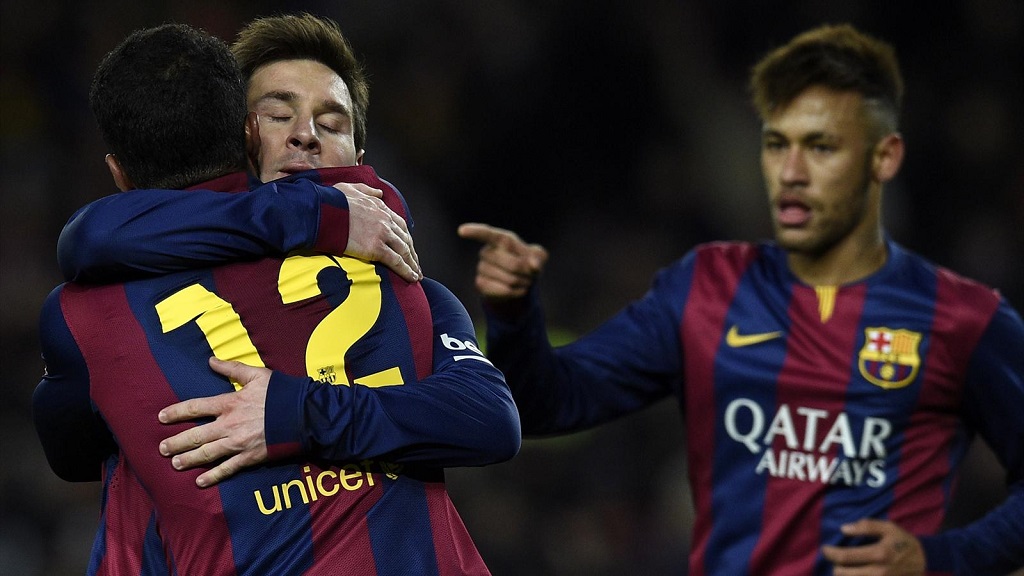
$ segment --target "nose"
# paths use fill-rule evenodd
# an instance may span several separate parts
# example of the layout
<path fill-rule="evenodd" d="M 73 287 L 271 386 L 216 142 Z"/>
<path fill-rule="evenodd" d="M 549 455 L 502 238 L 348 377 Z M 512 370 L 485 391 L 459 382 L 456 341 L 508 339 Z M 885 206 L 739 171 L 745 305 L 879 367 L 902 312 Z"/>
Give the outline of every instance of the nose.
<path fill-rule="evenodd" d="M 288 141 L 290 146 L 298 148 L 302 150 L 315 152 L 319 151 L 320 143 L 316 128 L 315 121 L 311 116 L 298 118 L 294 125 Z"/>
<path fill-rule="evenodd" d="M 804 151 L 798 146 L 792 146 L 785 155 L 779 176 L 781 183 L 788 185 L 806 183 L 807 177 L 806 162 L 804 156 Z"/>

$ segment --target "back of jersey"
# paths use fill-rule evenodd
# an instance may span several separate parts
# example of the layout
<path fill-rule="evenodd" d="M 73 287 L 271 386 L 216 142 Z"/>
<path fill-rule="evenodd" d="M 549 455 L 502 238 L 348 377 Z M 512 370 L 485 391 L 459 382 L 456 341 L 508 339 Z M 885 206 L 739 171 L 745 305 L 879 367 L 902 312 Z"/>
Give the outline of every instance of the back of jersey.
<path fill-rule="evenodd" d="M 329 386 L 399 386 L 419 379 L 432 372 L 430 309 L 420 284 L 407 284 L 379 266 L 349 258 L 297 253 L 285 259 L 266 259 L 94 288 L 67 284 L 61 295 L 61 309 L 88 366 L 92 398 L 123 451 L 119 465 L 129 466 L 153 500 L 160 536 L 178 574 L 296 574 L 328 567 L 348 573 L 381 574 L 382 559 L 399 553 L 410 570 L 426 573 L 437 571 L 430 515 L 447 499 L 441 470 L 411 472 L 385 462 L 286 462 L 247 470 L 209 489 L 198 489 L 194 481 L 202 469 L 179 472 L 157 451 L 158 441 L 195 425 L 163 426 L 157 421 L 158 410 L 178 401 L 230 392 L 234 386 L 208 368 L 210 355 L 308 377 Z"/>

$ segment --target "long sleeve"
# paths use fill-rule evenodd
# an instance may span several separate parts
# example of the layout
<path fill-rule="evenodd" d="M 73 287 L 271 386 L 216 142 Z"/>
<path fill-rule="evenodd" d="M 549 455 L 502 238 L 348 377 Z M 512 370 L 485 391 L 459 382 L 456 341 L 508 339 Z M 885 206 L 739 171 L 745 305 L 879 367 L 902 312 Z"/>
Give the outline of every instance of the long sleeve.
<path fill-rule="evenodd" d="M 101 464 L 109 454 L 116 452 L 116 446 L 108 429 L 94 410 L 90 399 L 89 376 L 86 364 L 65 322 L 59 303 L 61 288 L 56 288 L 48 297 L 44 304 L 40 319 L 41 341 L 46 370 L 33 395 L 33 420 L 48 462 L 58 476 L 67 481 L 97 481 L 101 479 Z"/>
<path fill-rule="evenodd" d="M 270 255 L 280 255 L 296 249 L 309 249 L 342 255 L 348 242 L 348 205 L 344 194 L 333 188 L 321 186 L 303 178 L 295 181 L 265 184 L 247 193 L 237 194 L 213 189 L 175 190 L 134 190 L 105 197 L 88 204 L 73 215 L 61 233 L 58 242 L 58 263 L 66 281 L 109 283 Z"/>
<path fill-rule="evenodd" d="M 977 431 L 991 448 L 1006 470 L 1009 493 L 1006 500 L 982 518 L 971 524 L 922 539 L 930 569 L 948 571 L 957 574 L 988 574 L 1001 575 L 1024 565 L 1024 423 L 1020 416 L 1024 403 L 1024 326 L 1019 315 L 1003 300 L 971 358 L 965 395 L 965 418 L 971 428 Z"/>
<path fill-rule="evenodd" d="M 358 385 L 334 386 L 317 383 L 307 377 L 291 377 L 276 371 L 271 378 L 266 403 L 276 409 L 267 411 L 266 429 L 268 448 L 277 455 L 287 453 L 273 448 L 280 445 L 293 446 L 292 451 L 332 460 L 352 461 L 367 458 L 383 458 L 396 463 L 417 463 L 440 467 L 485 465 L 511 459 L 518 451 L 521 439 L 519 420 L 515 405 L 501 373 L 478 351 L 471 319 L 462 304 L 442 285 L 425 278 L 423 288 L 430 303 L 434 333 L 433 359 L 434 372 L 421 380 L 398 386 L 370 387 Z"/>
<path fill-rule="evenodd" d="M 520 410 L 524 435 L 541 435 L 569 432 L 594 426 L 625 415 L 666 397 L 681 386 L 679 322 L 689 267 L 678 264 L 660 273 L 650 291 L 593 331 L 567 345 L 554 348 L 550 345 L 536 284 L 518 311 L 508 307 L 499 308 L 485 303 L 488 327 L 488 355 L 504 373 Z"/>

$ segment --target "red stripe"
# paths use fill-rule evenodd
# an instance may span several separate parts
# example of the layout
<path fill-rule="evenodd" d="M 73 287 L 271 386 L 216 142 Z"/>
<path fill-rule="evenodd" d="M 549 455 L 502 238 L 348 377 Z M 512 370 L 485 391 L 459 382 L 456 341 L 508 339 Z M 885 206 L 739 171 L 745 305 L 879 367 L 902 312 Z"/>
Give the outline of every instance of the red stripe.
<path fill-rule="evenodd" d="M 153 510 L 149 497 L 121 458 L 108 481 L 106 497 L 104 536 L 106 548 L 105 554 L 97 571 L 97 575 L 132 574 L 140 574 L 142 569 L 142 557 L 146 532 Z"/>
<path fill-rule="evenodd" d="M 340 488 L 334 496 L 322 496 L 310 504 L 312 538 L 314 546 L 314 567 L 337 567 L 347 573 L 373 575 L 377 573 L 368 524 L 368 516 L 383 494 L 383 475 L 375 471 L 372 475 L 373 486 L 368 486 L 365 474 L 359 477 L 360 487 L 350 491 Z M 321 469 L 311 465 L 312 473 L 315 478 Z"/>
<path fill-rule="evenodd" d="M 165 495 L 161 504 L 162 534 L 172 551 L 179 573 L 186 574 L 207 572 L 206 567 L 216 567 L 224 573 L 234 573 L 234 562 L 230 535 L 226 523 L 204 523 L 205 537 L 197 540 L 191 532 L 196 527 L 194 510 L 199 510 L 204 517 L 223 512 L 217 487 L 201 490 L 195 486 L 195 479 L 203 470 L 199 469 L 183 472 L 174 471 L 169 460 L 159 455 L 157 448 L 159 440 L 189 428 L 191 424 L 161 426 L 156 416 L 160 409 L 178 401 L 147 343 L 146 335 L 130 309 L 123 284 L 88 288 L 67 284 L 61 295 L 61 305 L 68 325 L 85 358 L 89 372 L 92 398 L 114 432 L 121 431 L 118 442 L 127 461 L 144 485 L 150 485 L 148 492 Z M 193 541 L 193 546 L 185 546 L 182 541 Z"/>
<path fill-rule="evenodd" d="M 759 255 L 755 247 L 748 245 L 714 244 L 698 250 L 694 269 L 693 282 L 680 329 L 684 348 L 686 420 L 690 482 L 693 490 L 696 513 L 689 573 L 693 576 L 704 576 L 706 548 L 713 522 L 712 513 L 714 436 L 716 414 L 713 372 L 715 355 L 723 336 L 725 318 L 738 286 L 741 277 L 749 265 Z"/>
<path fill-rule="evenodd" d="M 433 321 L 430 307 L 420 283 L 408 283 L 393 272 L 389 270 L 388 275 L 392 291 L 402 310 L 409 336 L 417 379 L 421 380 L 433 373 Z"/>
<path fill-rule="evenodd" d="M 489 576 L 490 573 L 449 497 L 443 482 L 424 482 L 426 500 L 437 562 L 439 576 Z"/>
<path fill-rule="evenodd" d="M 921 390 L 903 442 L 898 477 L 889 519 L 914 533 L 929 534 L 937 532 L 941 528 L 948 500 L 943 481 L 952 472 L 950 457 L 960 415 L 953 407 L 960 406 L 969 358 L 998 305 L 998 301 L 987 288 L 961 279 L 946 270 L 938 269 L 935 310 L 929 347 L 925 361 Z"/>
<path fill-rule="evenodd" d="M 817 295 L 814 288 L 795 285 L 788 312 L 789 321 L 786 356 L 777 381 L 788 383 L 776 389 L 776 409 L 787 406 L 794 420 L 802 420 L 796 410 L 814 398 L 813 409 L 827 411 L 828 417 L 817 422 L 813 449 L 805 451 L 803 434 L 797 433 L 800 446 L 793 450 L 781 436 L 775 438 L 772 448 L 777 456 L 783 452 L 805 454 L 809 457 L 831 459 L 839 455 L 839 445 L 832 445 L 828 454 L 818 452 L 818 448 L 839 414 L 844 411 L 848 384 L 866 292 L 866 286 L 861 284 L 841 289 L 832 317 L 825 323 L 821 322 Z M 812 520 L 821 517 L 828 485 L 819 481 L 771 477 L 766 488 L 761 535 L 752 555 L 750 569 L 752 574 L 809 574 L 813 572 L 821 540 L 820 523 Z"/>
<path fill-rule="evenodd" d="M 350 228 L 350 220 L 349 211 L 325 203 L 321 203 L 320 219 L 316 241 L 313 248 L 317 251 L 338 255 L 342 255 L 347 248 Z"/>
<path fill-rule="evenodd" d="M 278 284 L 278 277 L 284 259 L 268 258 L 259 261 L 226 265 L 213 270 L 217 294 L 230 303 L 240 318 L 252 343 L 266 366 L 278 371 L 295 376 L 308 375 L 305 360 L 306 346 L 315 328 L 331 312 L 331 304 L 324 298 L 311 298 L 287 304 L 283 304 Z"/>

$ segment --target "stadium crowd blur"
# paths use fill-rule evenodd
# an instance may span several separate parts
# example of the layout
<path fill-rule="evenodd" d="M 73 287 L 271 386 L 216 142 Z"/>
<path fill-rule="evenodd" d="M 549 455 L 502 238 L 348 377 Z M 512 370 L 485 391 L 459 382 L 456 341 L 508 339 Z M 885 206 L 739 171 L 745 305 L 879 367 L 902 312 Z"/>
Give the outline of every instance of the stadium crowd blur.
<path fill-rule="evenodd" d="M 45 0 L 27 5 L 5 0 L 0 9 L 0 127 L 2 163 L 0 174 L 0 339 L 0 574 L 82 574 L 97 521 L 99 485 L 64 483 L 50 472 L 32 428 L 29 398 L 42 372 L 36 322 L 43 298 L 59 280 L 54 245 L 63 223 L 78 206 L 115 190 L 103 161 L 105 150 L 86 102 L 90 78 L 101 57 L 134 29 L 176 20 L 198 26 L 230 42 L 239 26 L 254 16 L 304 9 L 337 20 L 367 65 L 371 84 L 367 162 L 405 193 L 416 221 L 415 238 L 425 272 L 453 288 L 477 320 L 482 318 L 472 285 L 477 245 L 457 239 L 455 227 L 466 220 L 507 227 L 549 248 L 554 260 L 542 284 L 550 320 L 569 335 L 588 329 L 646 290 L 652 274 L 698 242 L 717 239 L 757 239 L 771 235 L 758 164 L 759 128 L 745 88 L 748 66 L 770 48 L 811 25 L 845 21 L 895 44 L 908 86 L 902 127 L 909 153 L 899 178 L 887 188 L 884 219 L 893 238 L 945 266 L 999 288 L 1019 311 L 1024 311 L 1024 41 L 1024 4 L 1016 0 L 964 0 L 926 4 L 885 0 L 852 1 L 614 0 L 410 0 L 274 2 L 246 0 L 212 3 L 203 0 L 99 1 Z M 501 466 L 449 471 L 449 491 L 495 575 L 685 574 L 690 511 L 681 424 L 672 402 L 647 413 L 568 438 L 526 441 L 519 457 Z M 964 468 L 952 522 L 970 520 L 1003 496 L 1002 479 L 989 453 L 976 448 Z"/>

